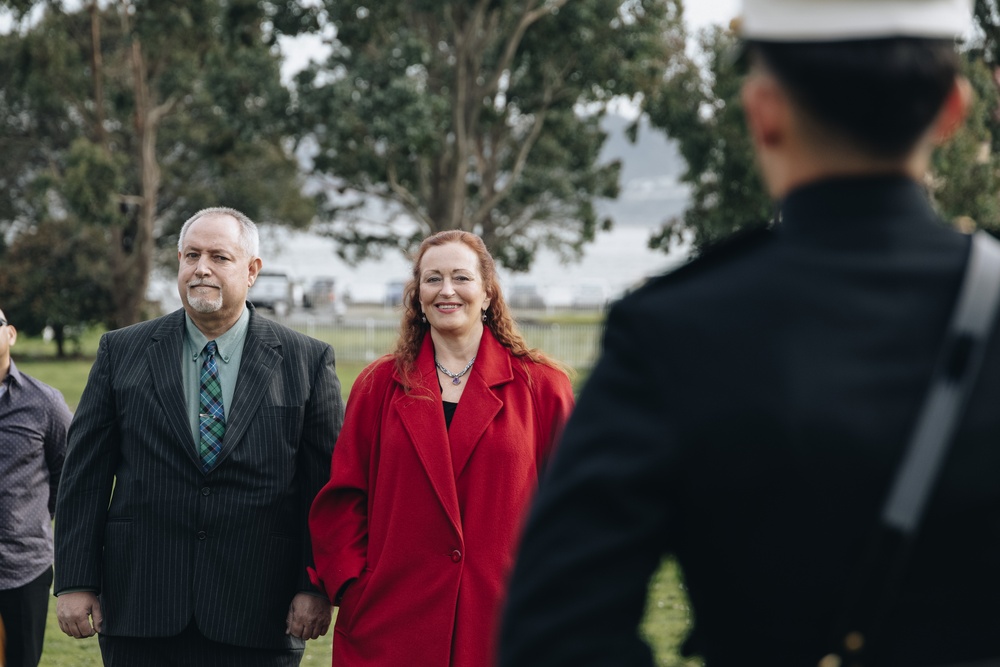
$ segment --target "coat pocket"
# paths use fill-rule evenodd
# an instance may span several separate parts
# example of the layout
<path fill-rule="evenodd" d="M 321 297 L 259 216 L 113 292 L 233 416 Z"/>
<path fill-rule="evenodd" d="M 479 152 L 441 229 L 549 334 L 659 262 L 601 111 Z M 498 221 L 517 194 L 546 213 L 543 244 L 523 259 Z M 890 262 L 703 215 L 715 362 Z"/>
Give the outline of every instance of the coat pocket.
<path fill-rule="evenodd" d="M 365 568 L 357 580 L 350 584 L 344 593 L 338 610 L 335 631 L 348 636 L 358 613 L 364 592 L 372 575 L 372 570 Z"/>

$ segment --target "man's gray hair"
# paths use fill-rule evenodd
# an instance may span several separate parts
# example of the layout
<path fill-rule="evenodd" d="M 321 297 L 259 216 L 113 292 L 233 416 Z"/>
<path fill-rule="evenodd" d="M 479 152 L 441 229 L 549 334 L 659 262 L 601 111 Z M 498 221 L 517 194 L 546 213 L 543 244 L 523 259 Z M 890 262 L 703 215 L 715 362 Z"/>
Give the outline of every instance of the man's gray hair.
<path fill-rule="evenodd" d="M 185 222 L 181 228 L 178 240 L 178 251 L 183 253 L 183 245 L 186 234 L 190 226 L 199 219 L 211 215 L 227 215 L 236 219 L 240 224 L 239 242 L 244 252 L 251 258 L 259 256 L 259 234 L 257 226 L 250 218 L 243 213 L 235 209 L 227 207 L 211 207 L 200 210 Z"/>

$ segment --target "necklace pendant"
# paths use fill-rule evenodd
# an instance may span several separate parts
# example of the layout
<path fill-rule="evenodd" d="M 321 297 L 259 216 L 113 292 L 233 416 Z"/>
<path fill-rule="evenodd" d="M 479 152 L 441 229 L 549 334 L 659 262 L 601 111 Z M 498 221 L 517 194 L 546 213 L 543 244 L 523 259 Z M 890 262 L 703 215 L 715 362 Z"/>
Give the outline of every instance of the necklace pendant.
<path fill-rule="evenodd" d="M 452 384 L 458 386 L 456 385 L 460 385 L 461 382 L 460 377 L 454 377 L 452 380 Z"/>

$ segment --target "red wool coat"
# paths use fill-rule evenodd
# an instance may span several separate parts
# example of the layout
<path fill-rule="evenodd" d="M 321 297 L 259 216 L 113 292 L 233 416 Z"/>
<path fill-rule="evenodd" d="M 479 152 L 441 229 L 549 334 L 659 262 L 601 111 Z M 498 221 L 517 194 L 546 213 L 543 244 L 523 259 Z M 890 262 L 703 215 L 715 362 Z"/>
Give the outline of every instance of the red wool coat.
<path fill-rule="evenodd" d="M 333 454 L 331 479 L 314 500 L 310 516 L 316 571 L 313 579 L 333 597 L 347 581 L 355 578 L 340 603 L 333 643 L 334 667 L 409 665 L 467 667 L 487 667 L 493 664 L 497 621 L 527 506 L 536 488 L 538 476 L 574 405 L 570 382 L 564 373 L 547 366 L 515 358 L 486 330 L 449 432 L 446 428 L 429 335 L 416 362 L 421 385 L 406 394 L 391 358 L 383 357 L 364 370 L 350 393 L 344 424 Z"/>

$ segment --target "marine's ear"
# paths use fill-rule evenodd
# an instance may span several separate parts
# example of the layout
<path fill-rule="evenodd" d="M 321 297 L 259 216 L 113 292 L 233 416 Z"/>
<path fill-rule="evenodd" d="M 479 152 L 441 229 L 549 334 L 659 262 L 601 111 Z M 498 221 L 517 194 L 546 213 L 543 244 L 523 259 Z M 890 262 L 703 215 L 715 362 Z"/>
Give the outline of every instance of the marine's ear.
<path fill-rule="evenodd" d="M 946 143 L 963 125 L 972 103 L 973 93 L 971 85 L 965 77 L 959 76 L 955 80 L 933 124 L 932 133 L 934 144 L 939 145 Z"/>
<path fill-rule="evenodd" d="M 760 173 L 770 195 L 775 198 L 781 198 L 787 190 L 789 183 L 789 160 L 794 154 L 795 143 L 794 110 L 787 94 L 774 77 L 765 72 L 752 72 L 745 78 L 741 91 L 741 100 Z"/>
<path fill-rule="evenodd" d="M 758 151 L 776 148 L 781 145 L 786 138 L 791 117 L 791 112 L 787 96 L 778 83 L 772 76 L 762 73 L 752 73 L 746 77 L 741 90 L 741 100 L 751 136 Z"/>

